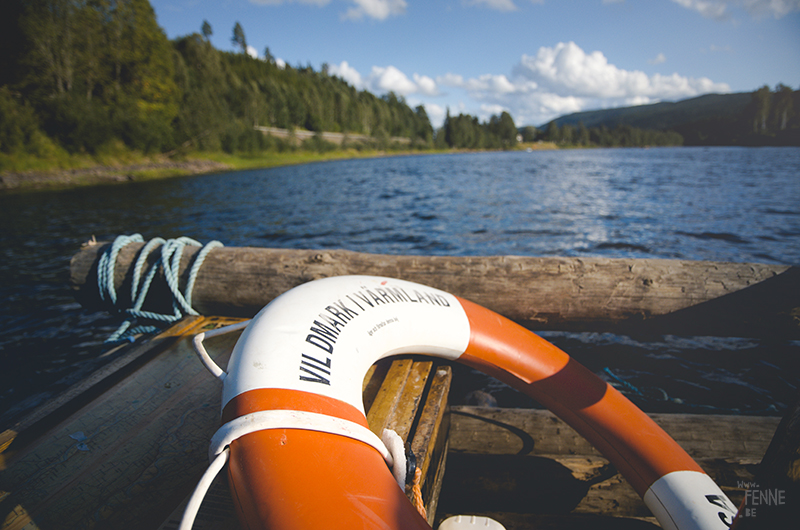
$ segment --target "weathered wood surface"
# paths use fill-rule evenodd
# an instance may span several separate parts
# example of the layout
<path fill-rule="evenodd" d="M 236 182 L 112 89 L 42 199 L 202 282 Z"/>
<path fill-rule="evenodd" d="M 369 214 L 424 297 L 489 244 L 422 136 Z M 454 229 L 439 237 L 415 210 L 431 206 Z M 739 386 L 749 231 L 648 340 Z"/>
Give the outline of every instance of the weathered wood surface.
<path fill-rule="evenodd" d="M 63 413 L 65 402 L 44 414 L 36 414 L 39 421 L 23 430 L 0 455 L 0 518 L 3 530 L 99 528 L 127 529 L 156 528 L 175 530 L 182 514 L 182 506 L 208 464 L 206 448 L 219 423 L 221 384 L 206 371 L 192 350 L 191 337 L 196 333 L 230 323 L 236 319 L 213 317 L 189 317 L 143 346 L 131 346 L 132 359 L 103 371 L 116 382 L 88 400 L 80 399 L 80 408 Z M 443 474 L 447 425 L 444 416 L 452 374 L 449 366 L 440 366 L 429 360 L 406 357 L 381 361 L 370 370 L 362 384 L 373 431 L 386 426 L 396 429 L 404 441 L 417 451 L 425 450 L 418 462 L 423 471 L 422 492 L 432 523 Z M 198 530 L 238 528 L 224 473 L 218 477 L 194 527 Z M 218 364 L 225 365 L 239 332 L 207 339 L 206 348 Z M 88 386 L 81 384 L 64 398 L 67 402 L 96 387 L 97 383 Z M 149 362 L 138 364 L 137 360 L 146 358 Z"/>
<path fill-rule="evenodd" d="M 455 513 L 484 513 L 498 519 L 507 529 L 546 528 L 658 528 L 657 523 L 639 497 L 610 463 L 572 429 L 548 411 L 456 406 L 451 408 L 450 451 L 440 507 L 439 519 Z M 740 502 L 779 423 L 780 418 L 711 415 L 651 414 L 652 418 L 684 448 L 718 484 L 735 504 Z"/>
<path fill-rule="evenodd" d="M 187 317 L 177 324 L 148 340 L 134 344 L 127 343 L 113 347 L 103 355 L 107 357 L 116 357 L 110 363 L 99 369 L 16 422 L 0 434 L 0 450 L 6 457 L 14 451 L 14 447 L 6 451 L 13 442 L 17 445 L 23 444 L 41 434 L 41 430 L 46 428 L 48 418 L 59 416 L 64 417 L 108 389 L 132 371 L 171 345 L 183 333 L 194 328 L 201 317 Z M 206 319 L 207 322 L 215 319 Z"/>
<path fill-rule="evenodd" d="M 345 274 L 379 275 L 406 279 L 439 288 L 488 307 L 534 330 L 582 330 L 665 334 L 800 338 L 800 267 L 652 259 L 493 257 L 461 257 L 378 255 L 339 250 L 305 250 L 250 248 L 217 248 L 210 253 L 201 268 L 192 294 L 194 307 L 202 314 L 251 316 L 272 299 L 291 288 L 314 279 Z M 95 263 L 106 245 L 98 244 L 84 247 L 72 260 L 71 282 L 84 306 L 98 306 Z M 132 276 L 131 266 L 143 244 L 130 244 L 120 252 L 115 282 L 119 294 L 124 297 Z M 185 248 L 181 276 L 184 286 L 197 247 Z M 166 301 L 165 287 L 151 299 Z"/>
<path fill-rule="evenodd" d="M 570 427 L 549 411 L 530 409 L 512 409 L 460 406 L 452 406 L 451 413 L 450 449 L 455 452 L 493 454 L 542 455 L 601 455 L 591 445 Z M 694 458 L 716 457 L 721 458 L 735 457 L 760 459 L 764 454 L 780 421 L 779 417 L 677 414 L 648 414 Z"/>
<path fill-rule="evenodd" d="M 172 347 L 158 355 L 77 411 L 63 418 L 34 440 L 21 447 L 10 446 L 13 451 L 0 474 L 0 490 L 9 493 L 2 504 L 3 529 L 156 528 L 180 501 L 189 494 L 206 467 L 208 442 L 219 422 L 221 391 L 220 383 L 208 373 L 196 357 L 190 345 L 191 334 L 226 323 L 217 319 L 195 319 Z M 209 339 L 209 351 L 218 363 L 225 364 L 236 337 L 232 334 Z"/>

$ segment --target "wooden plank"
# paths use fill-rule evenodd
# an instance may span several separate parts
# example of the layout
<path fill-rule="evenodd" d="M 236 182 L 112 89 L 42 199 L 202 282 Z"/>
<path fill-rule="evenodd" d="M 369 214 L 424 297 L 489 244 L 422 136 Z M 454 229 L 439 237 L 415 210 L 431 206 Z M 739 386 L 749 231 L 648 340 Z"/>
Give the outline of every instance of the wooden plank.
<path fill-rule="evenodd" d="M 446 414 L 447 410 L 449 391 L 452 380 L 452 371 L 449 366 L 443 365 L 435 368 L 430 387 L 416 427 L 411 445 L 411 449 L 417 460 L 417 466 L 422 470 L 421 490 L 429 524 L 433 524 L 437 509 L 445 472 L 449 426 L 449 415 Z"/>
<path fill-rule="evenodd" d="M 450 442 L 451 451 L 490 454 L 577 455 L 600 455 L 597 451 L 575 431 L 548 410 L 487 408 L 483 407 L 453 406 L 451 410 Z M 780 421 L 778 417 L 672 414 L 650 414 L 651 418 L 669 434 L 694 458 L 762 458 Z"/>
<path fill-rule="evenodd" d="M 206 467 L 208 442 L 218 423 L 221 392 L 219 381 L 206 372 L 191 348 L 189 336 L 181 336 L 170 349 L 157 356 L 79 411 L 69 416 L 13 456 L 0 474 L 0 490 L 8 493 L 3 506 L 4 529 L 21 529 L 33 524 L 42 528 L 88 528 L 101 523 L 110 528 L 155 528 L 191 490 Z M 238 333 L 208 339 L 209 350 L 218 362 L 224 365 Z M 215 327 L 223 321 L 201 321 L 192 331 Z"/>
<path fill-rule="evenodd" d="M 468 299 L 504 315 L 533 330 L 598 331 L 633 333 L 800 338 L 800 267 L 654 259 L 544 258 L 511 256 L 471 257 L 376 255 L 339 250 L 304 250 L 249 248 L 217 248 L 209 254 L 199 272 L 193 294 L 193 305 L 203 314 L 251 316 L 279 294 L 310 280 L 346 274 L 365 274 L 401 278 L 436 287 Z M 81 288 L 96 285 L 95 264 L 105 245 L 99 244 L 86 247 L 72 258 L 71 281 L 84 305 L 97 305 L 96 289 Z M 143 244 L 130 244 L 120 252 L 115 285 L 123 297 L 131 277 L 130 267 Z M 186 247 L 181 265 L 181 281 L 185 284 L 197 247 Z M 165 286 L 154 288 L 153 299 L 169 307 Z"/>
<path fill-rule="evenodd" d="M 66 415 L 69 410 L 73 411 L 90 399 L 95 397 L 145 362 L 150 358 L 171 345 L 180 334 L 189 334 L 202 318 L 190 316 L 183 319 L 163 332 L 142 342 L 128 343 L 110 348 L 104 355 L 117 358 L 88 376 L 29 414 L 0 434 L 0 452 L 7 459 L 27 442 L 51 426 L 53 420 L 48 423 L 48 419 Z"/>
<path fill-rule="evenodd" d="M 428 511 L 428 519 L 432 524 L 436 509 L 436 505 L 443 478 L 446 453 L 446 442 L 448 427 L 445 417 L 452 375 L 451 369 L 447 366 L 435 366 L 433 361 L 401 358 L 393 361 L 390 366 L 367 414 L 371 430 L 380 435 L 384 429 L 393 429 L 411 449 L 417 460 L 417 466 L 422 471 L 421 488 L 423 503 Z M 406 492 L 411 501 L 413 496 L 411 489 L 407 487 Z"/>
<path fill-rule="evenodd" d="M 371 407 L 367 412 L 367 419 L 371 429 L 379 438 L 392 418 L 396 407 L 401 397 L 403 389 L 411 371 L 413 364 L 413 360 L 409 358 L 393 361 L 386 375 L 385 381 L 380 387 Z"/>
<path fill-rule="evenodd" d="M 654 518 L 615 517 L 592 515 L 565 515 L 527 514 L 496 512 L 489 512 L 483 514 L 500 522 L 508 530 L 657 530 L 661 528 Z M 453 514 L 442 514 L 436 521 L 443 520 Z"/>
<path fill-rule="evenodd" d="M 412 366 L 404 385 L 401 396 L 396 405 L 392 415 L 387 423 L 386 427 L 396 432 L 405 442 L 409 441 L 413 426 L 416 424 L 418 410 L 423 403 L 424 391 L 433 366 L 433 361 L 415 361 Z"/>

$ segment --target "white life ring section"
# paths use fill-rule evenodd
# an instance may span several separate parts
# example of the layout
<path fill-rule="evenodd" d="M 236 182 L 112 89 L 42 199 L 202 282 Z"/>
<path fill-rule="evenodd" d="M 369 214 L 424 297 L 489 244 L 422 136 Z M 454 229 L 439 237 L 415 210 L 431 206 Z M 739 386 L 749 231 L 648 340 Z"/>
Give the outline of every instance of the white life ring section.
<path fill-rule="evenodd" d="M 292 410 L 336 417 L 367 427 L 361 396 L 362 381 L 369 367 L 380 358 L 403 353 L 424 354 L 462 362 L 495 377 L 531 396 L 566 422 L 609 459 L 643 499 L 665 529 L 723 530 L 729 527 L 737 511 L 729 499 L 676 442 L 624 396 L 552 344 L 494 312 L 440 290 L 397 279 L 366 276 L 342 276 L 313 281 L 290 290 L 272 301 L 249 323 L 233 350 L 223 382 L 223 423 L 265 410 Z M 230 485 L 234 499 L 247 528 L 295 529 L 344 528 L 426 529 L 430 527 L 407 500 L 377 449 L 362 441 L 330 432 L 292 427 L 256 431 L 230 442 Z"/>

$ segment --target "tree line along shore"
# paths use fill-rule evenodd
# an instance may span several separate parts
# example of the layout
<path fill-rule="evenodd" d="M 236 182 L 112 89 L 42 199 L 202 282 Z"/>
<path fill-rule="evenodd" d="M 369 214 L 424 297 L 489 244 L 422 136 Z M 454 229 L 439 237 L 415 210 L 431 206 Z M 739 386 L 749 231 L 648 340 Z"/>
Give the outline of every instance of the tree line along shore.
<path fill-rule="evenodd" d="M 212 25 L 205 20 L 199 32 L 170 40 L 158 25 L 149 0 L 119 0 L 114 2 L 71 0 L 6 0 L 0 27 L 0 132 L 0 188 L 59 183 L 125 180 L 335 158 L 406 152 L 437 152 L 455 149 L 506 149 L 535 147 L 683 145 L 683 136 L 673 131 L 644 129 L 620 123 L 610 128 L 550 124 L 542 129 L 517 126 L 508 111 L 483 122 L 471 115 L 446 116 L 442 128 L 434 129 L 423 105 L 411 108 L 403 97 L 390 93 L 380 97 L 354 87 L 329 72 L 329 67 L 291 66 L 275 60 L 267 47 L 262 60 L 249 56 L 244 28 L 237 21 L 231 39 L 240 51 L 225 52 L 211 46 Z M 794 124 L 795 114 L 791 107 L 784 111 L 784 122 Z M 276 128 L 299 134 L 288 137 L 268 133 Z M 331 133 L 341 140 L 330 142 Z"/>

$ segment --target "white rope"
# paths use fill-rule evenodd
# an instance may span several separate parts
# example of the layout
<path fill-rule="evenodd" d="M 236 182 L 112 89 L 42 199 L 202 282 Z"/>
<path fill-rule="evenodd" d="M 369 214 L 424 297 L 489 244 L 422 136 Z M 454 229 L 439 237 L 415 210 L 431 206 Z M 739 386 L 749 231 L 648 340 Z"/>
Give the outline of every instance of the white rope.
<path fill-rule="evenodd" d="M 245 321 L 204 332 L 195 335 L 192 342 L 196 353 L 204 365 L 210 373 L 220 380 L 224 380 L 227 374 L 223 369 L 218 366 L 214 360 L 210 357 L 203 344 L 204 339 L 236 331 L 245 327 L 249 324 L 250 320 Z"/>
<path fill-rule="evenodd" d="M 227 449 L 218 454 L 204 473 L 191 495 L 186 507 L 178 530 L 191 530 L 198 512 L 207 493 L 214 480 L 226 463 L 229 457 L 229 452 Z"/>

